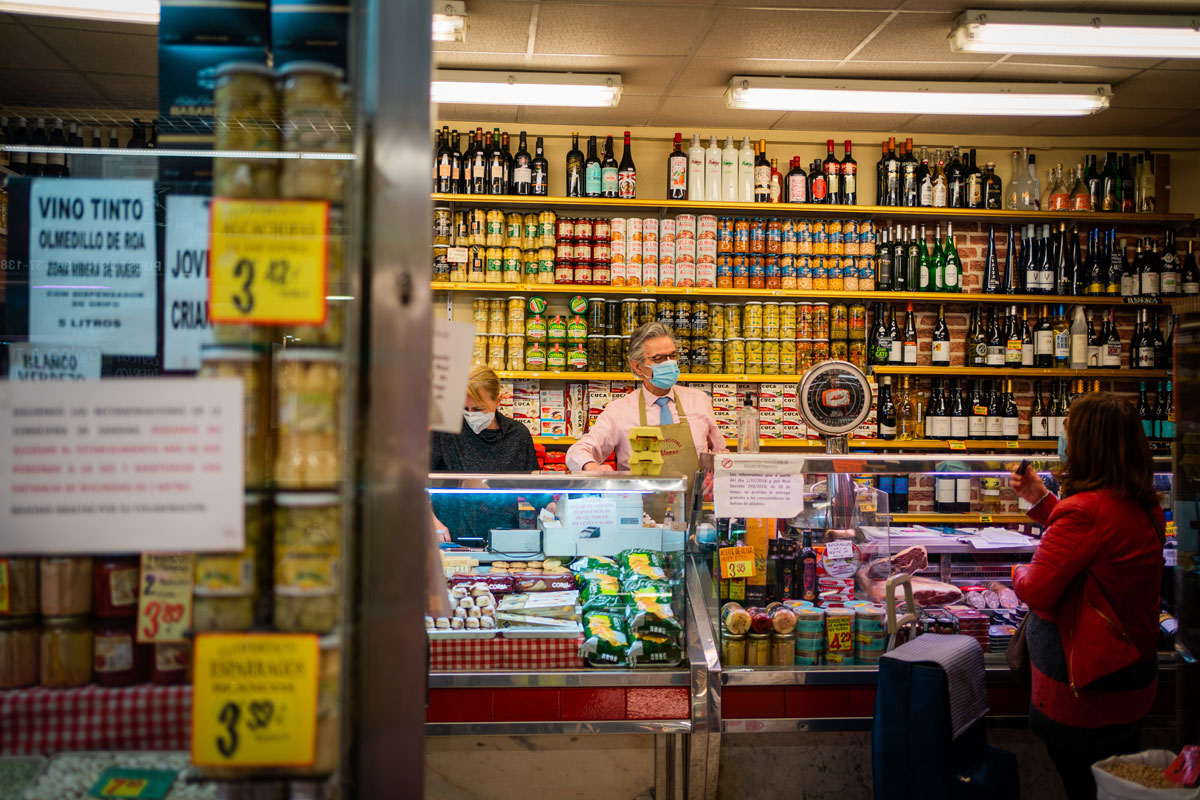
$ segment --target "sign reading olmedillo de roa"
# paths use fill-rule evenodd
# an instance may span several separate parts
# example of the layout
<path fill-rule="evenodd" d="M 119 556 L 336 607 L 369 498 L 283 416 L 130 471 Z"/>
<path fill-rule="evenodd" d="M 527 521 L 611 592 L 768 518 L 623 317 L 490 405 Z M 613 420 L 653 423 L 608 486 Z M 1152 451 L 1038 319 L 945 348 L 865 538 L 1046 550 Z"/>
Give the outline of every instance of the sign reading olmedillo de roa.
<path fill-rule="evenodd" d="M 86 391 L 66 392 L 60 382 L 0 382 L 0 549 L 7 553 L 84 553 L 162 551 L 237 551 L 244 547 L 243 391 L 240 379 L 131 379 L 90 382 Z"/>
<path fill-rule="evenodd" d="M 157 354 L 156 310 L 157 294 L 154 182 L 145 180 L 34 179 L 30 192 L 29 266 L 30 277 L 29 340 L 35 343 L 98 347 L 104 355 L 152 356 Z"/>

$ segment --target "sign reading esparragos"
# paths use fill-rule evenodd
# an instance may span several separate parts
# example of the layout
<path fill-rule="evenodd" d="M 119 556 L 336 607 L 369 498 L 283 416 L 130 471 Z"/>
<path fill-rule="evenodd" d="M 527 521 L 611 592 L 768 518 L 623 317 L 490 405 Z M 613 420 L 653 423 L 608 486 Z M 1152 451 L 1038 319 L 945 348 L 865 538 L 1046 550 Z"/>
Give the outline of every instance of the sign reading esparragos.
<path fill-rule="evenodd" d="M 157 352 L 156 312 L 157 294 L 154 184 L 147 180 L 34 179 L 31 186 L 29 254 L 30 274 L 29 336 L 31 343 L 98 347 L 104 355 L 154 356 Z"/>

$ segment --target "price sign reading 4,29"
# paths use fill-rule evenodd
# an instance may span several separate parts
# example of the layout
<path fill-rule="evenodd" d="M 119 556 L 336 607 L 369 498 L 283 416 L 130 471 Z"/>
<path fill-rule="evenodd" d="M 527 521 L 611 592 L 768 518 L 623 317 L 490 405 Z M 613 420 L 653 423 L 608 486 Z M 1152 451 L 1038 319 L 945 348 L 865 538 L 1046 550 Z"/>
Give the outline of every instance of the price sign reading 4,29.
<path fill-rule="evenodd" d="M 318 637 L 301 634 L 200 634 L 195 639 L 192 728 L 192 761 L 199 766 L 310 766 L 314 761 L 318 678 Z"/>
<path fill-rule="evenodd" d="M 826 621 L 827 631 L 828 649 L 833 652 L 851 650 L 853 645 L 852 636 L 852 625 L 853 617 L 846 615 L 844 616 L 829 616 Z"/>
<path fill-rule="evenodd" d="M 747 578 L 756 576 L 754 548 L 746 546 L 739 547 L 728 547 L 719 549 L 719 557 L 721 577 L 725 579 Z"/>
<path fill-rule="evenodd" d="M 209 308 L 211 320 L 218 323 L 281 324 L 324 324 L 326 315 L 329 204 L 324 201 L 247 200 L 216 198 L 211 205 Z"/>

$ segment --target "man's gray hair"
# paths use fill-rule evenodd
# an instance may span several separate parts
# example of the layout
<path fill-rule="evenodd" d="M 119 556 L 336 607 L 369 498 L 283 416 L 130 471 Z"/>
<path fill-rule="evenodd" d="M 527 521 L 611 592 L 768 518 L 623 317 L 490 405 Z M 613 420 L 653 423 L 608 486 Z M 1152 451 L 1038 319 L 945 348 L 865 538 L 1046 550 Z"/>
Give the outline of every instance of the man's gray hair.
<path fill-rule="evenodd" d="M 670 338 L 675 345 L 676 342 L 672 328 L 664 323 L 656 321 L 644 324 L 637 328 L 631 336 L 630 345 L 630 361 L 644 362 L 646 343 L 650 340 L 665 337 Z"/>

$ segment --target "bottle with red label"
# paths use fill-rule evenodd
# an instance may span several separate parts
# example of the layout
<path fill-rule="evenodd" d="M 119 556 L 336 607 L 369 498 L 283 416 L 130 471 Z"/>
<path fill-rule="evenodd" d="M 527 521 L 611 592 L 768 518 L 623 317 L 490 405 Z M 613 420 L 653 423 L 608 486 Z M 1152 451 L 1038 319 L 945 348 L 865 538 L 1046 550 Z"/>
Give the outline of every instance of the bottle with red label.
<path fill-rule="evenodd" d="M 810 166 L 809 177 L 809 203 L 827 203 L 828 186 L 825 175 L 821 167 L 821 162 L 815 159 Z"/>
<path fill-rule="evenodd" d="M 818 602 L 817 555 L 812 545 L 812 530 L 803 530 L 803 548 L 799 557 L 799 566 L 798 570 L 800 589 L 800 599 L 815 603 Z"/>
<path fill-rule="evenodd" d="M 688 191 L 687 179 L 688 157 L 681 149 L 682 134 L 677 132 L 674 137 L 672 152 L 668 155 L 667 164 L 667 177 L 668 199 L 675 200 L 682 200 L 687 199 Z"/>
<path fill-rule="evenodd" d="M 777 159 L 772 158 L 770 161 L 771 165 L 771 170 L 769 186 L 769 197 L 771 203 L 778 203 L 782 202 L 782 177 L 778 169 L 778 164 Z"/>
<path fill-rule="evenodd" d="M 857 163 L 852 154 L 852 140 L 845 140 L 844 145 L 845 150 L 844 157 L 840 165 L 841 183 L 841 194 L 840 203 L 848 205 L 857 205 Z"/>
<path fill-rule="evenodd" d="M 826 185 L 826 195 L 822 202 L 830 204 L 841 204 L 841 164 L 837 159 L 834 152 L 834 140 L 830 139 L 827 143 L 827 155 L 822 164 L 822 168 Z"/>
<path fill-rule="evenodd" d="M 784 203 L 808 203 L 808 182 L 807 175 L 801 165 L 800 156 L 794 156 L 791 161 L 791 168 L 787 174 L 784 184 Z"/>
<path fill-rule="evenodd" d="M 131 557 L 103 557 L 93 560 L 92 600 L 93 613 L 100 619 L 119 618 L 130 618 L 136 616 L 138 604 L 139 560 L 135 555 Z"/>
<path fill-rule="evenodd" d="M 93 668 L 95 683 L 107 687 L 120 687 L 146 682 L 149 678 L 152 645 L 140 645 L 136 643 L 135 624 L 132 620 L 98 620 L 94 633 L 94 659 Z"/>

